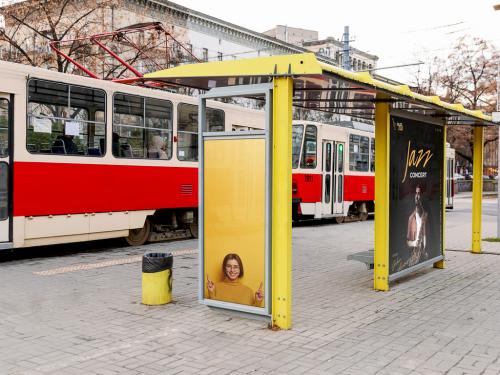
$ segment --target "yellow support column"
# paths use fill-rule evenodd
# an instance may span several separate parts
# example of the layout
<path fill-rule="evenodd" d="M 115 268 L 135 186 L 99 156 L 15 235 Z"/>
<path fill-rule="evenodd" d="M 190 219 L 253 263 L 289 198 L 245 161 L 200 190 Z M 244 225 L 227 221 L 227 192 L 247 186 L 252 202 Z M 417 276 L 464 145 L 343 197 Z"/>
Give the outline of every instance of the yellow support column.
<path fill-rule="evenodd" d="M 473 156 L 473 183 L 472 206 L 472 253 L 481 253 L 481 234 L 482 206 L 483 180 L 483 127 L 479 126 L 474 126 L 474 133 Z"/>
<path fill-rule="evenodd" d="M 389 291 L 389 193 L 390 183 L 389 179 L 390 141 L 390 122 L 389 103 L 377 102 L 375 110 L 375 235 L 374 258 L 374 290 Z M 383 97 L 377 95 L 377 99 L 383 99 Z"/>
<path fill-rule="evenodd" d="M 446 214 L 447 187 L 447 170 L 446 147 L 446 129 L 446 123 L 443 128 L 443 179 L 442 194 L 443 198 L 442 205 L 442 234 L 441 232 L 442 240 L 442 254 L 444 258 L 445 252 L 445 236 Z M 445 267 L 445 259 L 437 262 L 433 264 L 433 268 L 444 269 Z"/>
<path fill-rule="evenodd" d="M 273 327 L 284 329 L 290 329 L 292 324 L 291 313 L 292 276 L 292 174 L 292 113 L 293 79 L 289 77 L 275 77 L 273 87 L 273 126 L 272 141 L 273 145 L 272 158 L 272 319 Z"/>

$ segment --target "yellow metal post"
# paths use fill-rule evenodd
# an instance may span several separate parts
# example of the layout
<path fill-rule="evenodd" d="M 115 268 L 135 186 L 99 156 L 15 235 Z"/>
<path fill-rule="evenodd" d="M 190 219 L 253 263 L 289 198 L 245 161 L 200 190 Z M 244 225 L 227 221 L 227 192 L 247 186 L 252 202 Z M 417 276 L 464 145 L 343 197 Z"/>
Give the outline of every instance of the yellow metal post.
<path fill-rule="evenodd" d="M 446 124 L 443 127 L 443 177 L 442 194 L 443 198 L 442 205 L 442 230 L 441 234 L 442 242 L 442 254 L 444 258 L 445 252 L 445 237 L 446 215 L 446 211 L 447 189 L 447 167 L 448 165 L 446 155 L 446 129 L 447 131 Z M 433 264 L 434 268 L 443 269 L 445 268 L 445 260 L 443 259 Z"/>
<path fill-rule="evenodd" d="M 374 290 L 389 291 L 389 225 L 389 174 L 390 140 L 389 136 L 390 132 L 390 122 L 389 103 L 377 102 L 375 110 L 375 235 L 374 258 Z M 383 97 L 376 96 L 379 99 L 383 99 Z"/>
<path fill-rule="evenodd" d="M 481 253 L 481 231 L 482 209 L 483 176 L 483 127 L 477 125 L 474 129 L 473 160 L 473 183 L 472 206 L 472 253 Z"/>
<path fill-rule="evenodd" d="M 273 87 L 273 100 L 272 167 L 272 318 L 273 326 L 283 329 L 290 329 L 292 324 L 291 314 L 292 250 L 292 162 L 291 158 L 292 152 L 292 111 L 293 79 L 289 77 L 275 77 Z"/>

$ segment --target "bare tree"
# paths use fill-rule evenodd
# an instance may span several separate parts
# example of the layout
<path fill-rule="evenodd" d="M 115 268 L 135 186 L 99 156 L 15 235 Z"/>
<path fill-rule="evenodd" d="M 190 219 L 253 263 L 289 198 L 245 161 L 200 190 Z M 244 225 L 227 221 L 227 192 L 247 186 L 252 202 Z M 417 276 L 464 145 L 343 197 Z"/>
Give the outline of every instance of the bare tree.
<path fill-rule="evenodd" d="M 424 95 L 436 95 L 436 93 L 439 89 L 439 78 L 441 75 L 441 68 L 443 64 L 442 60 L 437 57 L 435 57 L 423 66 L 419 65 L 418 69 L 415 74 L 413 78 L 414 82 L 413 84 L 416 88 L 417 92 Z"/>
<path fill-rule="evenodd" d="M 29 0 L 3 7 L 0 11 L 4 19 L 4 29 L 0 29 L 0 40 L 4 41 L 5 50 L 1 59 L 36 66 L 42 66 L 62 72 L 67 72 L 71 67 L 70 63 L 61 56 L 55 54 L 50 50 L 49 43 L 62 41 L 69 38 L 74 39 L 85 36 L 90 32 L 95 33 L 103 30 L 102 13 L 105 9 L 116 5 L 120 0 L 98 0 L 88 1 L 66 0 L 44 0 L 40 1 Z M 79 57 L 91 54 L 86 45 L 75 40 L 67 49 L 66 54 L 71 57 Z"/>
<path fill-rule="evenodd" d="M 418 91 L 427 95 L 438 95 L 448 102 L 461 103 L 467 108 L 475 110 L 480 109 L 486 112 L 491 112 L 496 106 L 496 87 L 497 63 L 499 56 L 498 52 L 494 46 L 488 42 L 479 38 L 467 37 L 461 37 L 455 44 L 451 52 L 446 59 L 435 58 L 428 64 L 428 74 L 424 76 L 418 74 L 413 79 Z M 450 126 L 448 132 L 447 140 L 455 149 L 457 154 L 462 160 L 462 164 L 472 163 L 473 139 L 472 129 L 468 126 Z M 498 140 L 498 133 L 497 129 L 486 128 L 484 145 Z"/>

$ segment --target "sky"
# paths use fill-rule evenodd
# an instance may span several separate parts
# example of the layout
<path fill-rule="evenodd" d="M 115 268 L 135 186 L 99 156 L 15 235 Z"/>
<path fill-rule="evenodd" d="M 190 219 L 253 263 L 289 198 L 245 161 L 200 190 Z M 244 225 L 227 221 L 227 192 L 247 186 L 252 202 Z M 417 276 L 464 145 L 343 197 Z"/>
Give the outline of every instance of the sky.
<path fill-rule="evenodd" d="M 500 0 L 426 0 L 412 1 L 378 0 L 330 1 L 310 0 L 303 2 L 276 0 L 256 0 L 242 2 L 233 0 L 172 0 L 178 4 L 261 33 L 278 25 L 317 30 L 321 39 L 330 36 L 341 39 L 345 25 L 350 27 L 351 46 L 379 56 L 378 68 L 429 61 L 435 56 L 445 57 L 449 54 L 454 43 L 461 36 L 468 35 L 485 39 L 500 47 L 500 11 L 494 11 L 493 4 L 500 4 Z M 380 70 L 377 73 L 410 85 L 417 69 L 425 69 L 424 65 Z"/>

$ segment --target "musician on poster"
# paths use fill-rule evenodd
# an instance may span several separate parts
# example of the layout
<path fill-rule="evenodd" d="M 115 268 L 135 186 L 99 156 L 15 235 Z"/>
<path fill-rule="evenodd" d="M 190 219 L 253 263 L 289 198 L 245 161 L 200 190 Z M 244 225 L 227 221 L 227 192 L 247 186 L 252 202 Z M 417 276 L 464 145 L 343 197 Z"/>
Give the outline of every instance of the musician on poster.
<path fill-rule="evenodd" d="M 428 230 L 428 215 L 423 206 L 422 201 L 421 187 L 417 185 L 415 189 L 415 195 L 414 197 L 415 207 L 408 219 L 407 236 L 407 244 L 410 249 L 410 258 L 412 258 L 415 263 L 427 258 L 426 247 L 427 232 Z"/>

